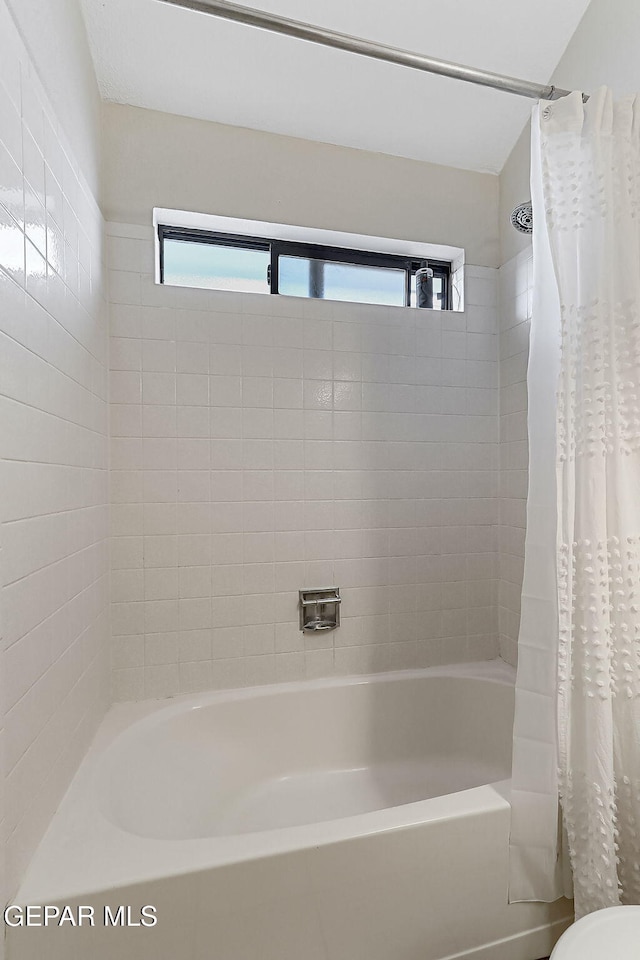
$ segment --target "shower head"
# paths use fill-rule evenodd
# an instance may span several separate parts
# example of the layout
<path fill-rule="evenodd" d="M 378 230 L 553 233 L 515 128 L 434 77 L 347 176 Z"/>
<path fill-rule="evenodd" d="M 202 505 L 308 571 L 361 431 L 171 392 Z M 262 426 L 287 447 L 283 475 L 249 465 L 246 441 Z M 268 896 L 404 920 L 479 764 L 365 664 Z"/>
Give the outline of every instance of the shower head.
<path fill-rule="evenodd" d="M 522 233 L 530 235 L 533 233 L 533 217 L 532 204 L 528 201 L 517 206 L 513 211 L 511 215 L 511 223 L 515 229 Z"/>

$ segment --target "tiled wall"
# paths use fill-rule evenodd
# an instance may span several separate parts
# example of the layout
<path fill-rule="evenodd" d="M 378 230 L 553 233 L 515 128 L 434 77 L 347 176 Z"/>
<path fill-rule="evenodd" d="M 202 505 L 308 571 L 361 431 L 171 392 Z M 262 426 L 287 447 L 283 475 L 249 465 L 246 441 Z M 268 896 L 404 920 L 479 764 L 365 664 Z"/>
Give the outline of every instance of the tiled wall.
<path fill-rule="evenodd" d="M 499 271 L 500 325 L 500 518 L 499 549 L 500 557 L 499 614 L 500 655 L 510 663 L 516 664 L 525 540 L 528 454 L 527 431 L 527 396 L 526 381 L 532 296 L 532 250 L 528 249 L 506 263 Z"/>
<path fill-rule="evenodd" d="M 103 284 L 102 217 L 71 154 L 4 3 L 0 0 L 0 425 L 1 471 L 0 528 L 2 645 L 1 650 L 4 804 L 3 837 L 7 859 L 6 896 L 13 896 L 21 874 L 102 715 L 108 695 L 108 483 L 107 324 Z"/>
<path fill-rule="evenodd" d="M 137 227 L 109 223 L 111 354 L 112 573 L 115 695 L 121 699 L 164 696 L 193 690 L 495 656 L 497 652 L 498 392 L 496 270 L 468 268 L 466 313 L 443 313 L 165 287 L 155 285 L 152 233 Z M 298 631 L 297 592 L 301 586 L 340 586 L 343 621 L 340 630 L 319 637 Z"/>

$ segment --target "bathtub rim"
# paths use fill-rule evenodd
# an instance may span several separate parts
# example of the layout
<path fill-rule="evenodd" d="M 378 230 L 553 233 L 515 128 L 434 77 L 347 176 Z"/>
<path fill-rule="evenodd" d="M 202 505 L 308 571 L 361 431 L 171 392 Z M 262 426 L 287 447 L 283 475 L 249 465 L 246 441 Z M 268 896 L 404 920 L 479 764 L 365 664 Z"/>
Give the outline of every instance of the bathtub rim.
<path fill-rule="evenodd" d="M 174 698 L 115 704 L 107 713 L 33 857 L 15 900 L 17 904 L 58 902 L 133 885 L 282 854 L 301 853 L 314 847 L 358 839 L 374 834 L 410 829 L 427 823 L 510 810 L 510 779 L 445 795 L 329 821 L 223 837 L 175 839 L 144 838 L 116 826 L 100 810 L 93 793 L 100 758 L 110 745 L 135 725 L 153 723 L 158 714 L 162 719 L 210 704 L 271 696 L 290 691 L 331 688 L 433 677 L 454 677 L 514 687 L 516 670 L 501 660 L 494 660 L 379 673 L 342 676 L 183 695 Z M 104 850 L 111 851 L 107 865 L 104 861 Z"/>

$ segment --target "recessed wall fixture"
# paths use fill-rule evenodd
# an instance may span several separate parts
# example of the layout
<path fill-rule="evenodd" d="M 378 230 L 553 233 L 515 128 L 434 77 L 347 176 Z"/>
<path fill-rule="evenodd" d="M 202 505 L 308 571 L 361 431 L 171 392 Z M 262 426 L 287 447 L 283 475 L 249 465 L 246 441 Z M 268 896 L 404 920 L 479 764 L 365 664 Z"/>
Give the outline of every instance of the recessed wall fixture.
<path fill-rule="evenodd" d="M 338 588 L 330 588 L 299 590 L 300 630 L 313 632 L 334 630 L 340 625 L 340 608 L 341 600 Z"/>

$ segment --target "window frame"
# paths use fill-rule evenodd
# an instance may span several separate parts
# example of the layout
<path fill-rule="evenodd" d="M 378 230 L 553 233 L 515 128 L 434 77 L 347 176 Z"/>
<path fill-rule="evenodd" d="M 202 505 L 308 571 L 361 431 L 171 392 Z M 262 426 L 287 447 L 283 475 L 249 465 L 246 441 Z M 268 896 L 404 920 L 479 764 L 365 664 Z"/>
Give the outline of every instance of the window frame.
<path fill-rule="evenodd" d="M 402 269 L 405 273 L 404 293 L 405 297 L 404 306 L 411 308 L 411 282 L 417 270 L 424 266 L 430 267 L 434 273 L 434 277 L 442 280 L 443 293 L 441 310 L 451 310 L 451 263 L 443 260 L 383 253 L 335 246 L 246 235 L 232 234 L 195 228 L 158 224 L 160 283 L 164 285 L 164 240 L 171 240 L 270 252 L 270 261 L 267 282 L 269 286 L 269 295 L 279 295 L 279 256 L 290 256 L 363 266 L 370 266 L 395 270 Z M 310 295 L 308 299 L 322 299 Z"/>

